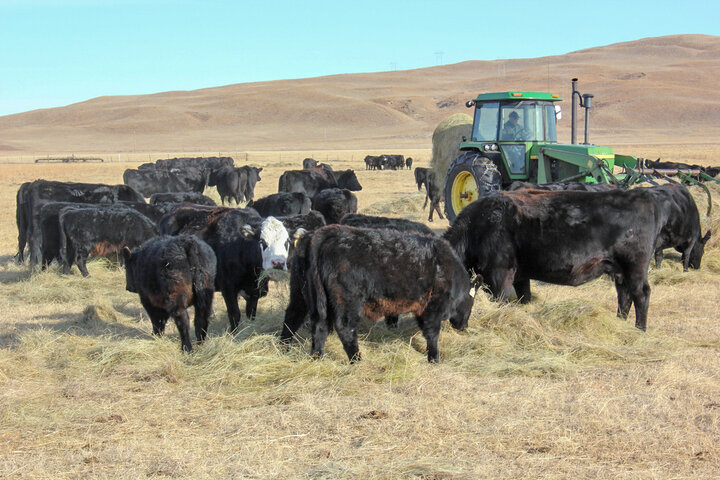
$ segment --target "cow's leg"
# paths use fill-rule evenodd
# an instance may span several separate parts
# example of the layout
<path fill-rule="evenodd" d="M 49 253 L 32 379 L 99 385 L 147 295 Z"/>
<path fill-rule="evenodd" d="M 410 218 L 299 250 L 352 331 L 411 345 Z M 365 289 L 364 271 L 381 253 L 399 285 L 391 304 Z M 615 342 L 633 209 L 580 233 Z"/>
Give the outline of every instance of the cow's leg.
<path fill-rule="evenodd" d="M 513 285 L 518 299 L 520 303 L 525 304 L 530 303 L 532 297 L 531 292 L 529 279 L 516 279 Z"/>
<path fill-rule="evenodd" d="M 254 322 L 257 310 L 257 306 L 259 298 L 259 296 L 255 295 L 249 295 L 246 301 L 246 314 L 247 318 Z"/>
<path fill-rule="evenodd" d="M 385 320 L 386 326 L 389 328 L 397 328 L 399 320 L 399 315 L 386 315 Z"/>
<path fill-rule="evenodd" d="M 237 296 L 237 292 L 231 290 L 225 289 L 222 291 L 222 295 L 225 302 L 230 326 L 231 333 L 236 332 L 241 318 L 241 313 L 238 305 Z"/>
<path fill-rule="evenodd" d="M 87 256 L 82 254 L 79 254 L 76 260 L 77 265 L 81 272 L 84 277 L 88 277 L 89 273 L 86 266 Z"/>
<path fill-rule="evenodd" d="M 357 311 L 351 306 L 341 315 L 336 315 L 335 327 L 344 349 L 351 363 L 354 363 L 361 360 L 361 356 L 359 350 L 357 336 L 357 326 L 360 321 L 360 316 L 350 312 Z"/>
<path fill-rule="evenodd" d="M 688 272 L 689 265 L 691 254 L 696 242 L 692 241 L 685 245 L 681 246 L 682 259 L 683 271 Z"/>
<path fill-rule="evenodd" d="M 301 287 L 294 285 L 291 278 L 290 295 L 289 302 L 285 312 L 283 327 L 280 337 L 283 342 L 289 341 L 303 324 L 307 315 L 307 306 L 301 291 Z"/>
<path fill-rule="evenodd" d="M 192 352 L 192 345 L 190 337 L 190 333 L 189 316 L 186 308 L 178 308 L 173 314 L 173 318 L 180 335 L 182 350 L 186 352 Z"/>
<path fill-rule="evenodd" d="M 417 322 L 422 331 L 427 343 L 427 354 L 428 362 L 433 363 L 439 363 L 439 357 L 438 340 L 441 322 L 440 311 L 439 312 L 437 306 L 433 301 L 425 310 L 422 315 L 416 317 Z"/>
<path fill-rule="evenodd" d="M 164 334 L 167 319 L 169 318 L 169 314 L 164 309 L 156 307 L 150 303 L 150 301 L 142 297 L 141 298 L 141 302 L 149 316 L 153 327 L 153 335 L 160 336 Z"/>
<path fill-rule="evenodd" d="M 439 206 L 439 201 L 433 203 L 433 208 L 437 211 L 438 215 L 441 220 L 444 219 L 441 210 Z"/>
<path fill-rule="evenodd" d="M 195 313 L 194 325 L 196 338 L 198 342 L 202 342 L 206 339 L 209 322 L 209 317 L 212 309 L 213 291 L 211 290 L 202 290 L 196 294 L 203 297 L 201 301 L 196 298 L 194 303 Z"/>
<path fill-rule="evenodd" d="M 327 338 L 329 329 L 327 319 L 321 321 L 316 314 L 311 315 L 312 335 L 311 355 L 318 358 L 324 356 L 324 350 L 325 342 Z"/>
<path fill-rule="evenodd" d="M 634 276 L 630 277 L 630 281 L 628 283 L 628 287 L 632 301 L 635 307 L 636 320 L 635 327 L 643 331 L 646 331 L 646 324 L 649 305 L 650 287 L 647 281 L 647 277 L 642 270 Z M 645 271 L 647 266 L 645 265 Z"/>
<path fill-rule="evenodd" d="M 657 249 L 654 254 L 655 265 L 657 269 L 658 268 L 659 268 L 662 262 L 663 258 L 663 249 Z"/>
<path fill-rule="evenodd" d="M 623 320 L 627 318 L 632 304 L 632 299 L 629 291 L 625 283 L 626 279 L 621 275 L 616 275 L 614 281 L 618 297 L 618 305 L 617 316 Z"/>

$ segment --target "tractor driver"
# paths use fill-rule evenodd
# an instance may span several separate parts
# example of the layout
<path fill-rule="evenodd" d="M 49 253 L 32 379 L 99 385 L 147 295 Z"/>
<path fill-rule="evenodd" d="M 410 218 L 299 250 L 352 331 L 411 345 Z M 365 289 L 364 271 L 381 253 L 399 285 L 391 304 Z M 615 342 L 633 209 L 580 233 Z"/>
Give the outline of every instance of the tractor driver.
<path fill-rule="evenodd" d="M 509 120 L 504 123 L 501 138 L 501 140 L 510 140 L 510 141 L 518 139 L 518 137 L 523 130 L 523 127 L 520 126 L 518 122 L 520 117 L 516 111 L 512 111 L 509 115 Z"/>

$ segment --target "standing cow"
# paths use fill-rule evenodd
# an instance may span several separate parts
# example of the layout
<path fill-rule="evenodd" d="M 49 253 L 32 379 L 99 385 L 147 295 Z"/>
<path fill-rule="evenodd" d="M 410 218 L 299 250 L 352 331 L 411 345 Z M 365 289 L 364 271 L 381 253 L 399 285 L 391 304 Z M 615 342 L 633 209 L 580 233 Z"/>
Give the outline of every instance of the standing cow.
<path fill-rule="evenodd" d="M 215 254 L 207 244 L 193 236 L 184 235 L 176 237 L 165 236 L 153 238 L 132 251 L 127 246 L 123 250 L 126 273 L 126 289 L 131 292 L 138 293 L 142 304 L 149 316 L 152 323 L 154 335 L 163 335 L 167 319 L 172 316 L 180 335 L 182 350 L 188 352 L 192 351 L 189 329 L 189 316 L 186 308 L 194 305 L 195 313 L 194 321 L 196 340 L 201 343 L 206 338 L 209 320 L 212 309 L 216 263 Z"/>
<path fill-rule="evenodd" d="M 291 298 L 287 309 L 281 339 L 288 341 L 298 329 L 309 311 L 312 325 L 312 355 L 323 356 L 326 337 L 332 328 L 336 330 L 350 361 L 360 360 L 357 339 L 357 328 L 362 315 L 376 321 L 384 316 L 413 312 L 427 342 L 427 357 L 430 362 L 439 362 L 437 343 L 442 319 L 448 318 L 454 328 L 465 329 L 473 302 L 469 294 L 470 282 L 464 267 L 448 243 L 437 237 L 379 229 L 364 229 L 331 224 L 318 230 L 313 235 L 302 237 L 291 260 Z"/>
<path fill-rule="evenodd" d="M 655 250 L 655 241 L 666 220 L 652 193 L 644 189 L 600 192 L 519 190 L 514 192 L 500 192 L 481 197 L 464 208 L 444 235 L 457 252 L 467 269 L 479 275 L 495 297 L 505 301 L 514 287 L 520 302 L 530 302 L 530 279 L 556 284 L 577 286 L 607 273 L 614 278 L 618 297 L 618 315 L 625 319 L 634 303 L 637 329 L 645 330 L 649 303 L 650 289 L 647 279 L 648 266 Z"/>

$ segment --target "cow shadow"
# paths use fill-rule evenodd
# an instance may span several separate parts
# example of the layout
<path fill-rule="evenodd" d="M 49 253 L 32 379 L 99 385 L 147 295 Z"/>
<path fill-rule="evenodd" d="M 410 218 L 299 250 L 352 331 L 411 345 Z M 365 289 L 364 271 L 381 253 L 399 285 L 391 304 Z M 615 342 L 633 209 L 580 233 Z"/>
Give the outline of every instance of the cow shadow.
<path fill-rule="evenodd" d="M 46 315 L 38 315 L 33 318 L 34 322 L 22 323 L 15 324 L 18 330 L 49 330 L 61 333 L 68 333 L 79 336 L 92 337 L 107 335 L 118 338 L 129 339 L 147 339 L 152 338 L 151 332 L 140 326 L 136 327 L 123 322 L 105 318 L 91 307 L 87 307 L 83 312 Z M 122 308 L 117 310 L 120 314 L 126 311 L 130 314 L 131 309 Z"/>

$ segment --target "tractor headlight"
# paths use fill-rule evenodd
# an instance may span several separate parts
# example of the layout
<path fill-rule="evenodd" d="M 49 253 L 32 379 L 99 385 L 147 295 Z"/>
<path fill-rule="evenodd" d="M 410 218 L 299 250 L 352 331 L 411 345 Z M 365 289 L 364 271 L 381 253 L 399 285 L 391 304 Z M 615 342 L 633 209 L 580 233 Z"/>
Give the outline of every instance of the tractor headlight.
<path fill-rule="evenodd" d="M 486 151 L 496 151 L 498 150 L 498 146 L 495 144 L 484 144 L 483 146 L 483 150 Z"/>

